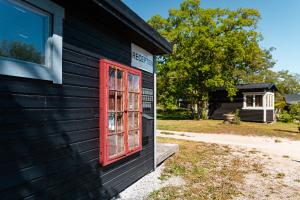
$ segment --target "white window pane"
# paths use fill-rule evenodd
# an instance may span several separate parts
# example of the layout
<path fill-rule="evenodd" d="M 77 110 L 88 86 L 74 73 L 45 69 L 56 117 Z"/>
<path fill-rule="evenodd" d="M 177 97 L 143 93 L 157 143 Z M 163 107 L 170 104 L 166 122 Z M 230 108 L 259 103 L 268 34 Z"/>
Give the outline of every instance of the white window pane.
<path fill-rule="evenodd" d="M 109 119 L 108 123 L 109 131 L 112 132 L 110 131 L 115 131 L 115 113 L 109 113 Z"/>
<path fill-rule="evenodd" d="M 44 12 L 35 8 L 33 8 L 26 4 L 26 6 L 20 3 L 14 3 L 14 1 L 0 0 L 0 56 L 39 64 L 44 65 L 46 64 L 46 57 L 47 41 L 50 34 L 50 16 Z"/>

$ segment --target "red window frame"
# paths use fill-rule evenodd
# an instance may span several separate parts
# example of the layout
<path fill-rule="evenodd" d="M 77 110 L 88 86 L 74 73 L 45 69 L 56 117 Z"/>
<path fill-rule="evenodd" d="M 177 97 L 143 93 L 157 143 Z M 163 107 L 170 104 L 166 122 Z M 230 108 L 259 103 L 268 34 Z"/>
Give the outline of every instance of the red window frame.
<path fill-rule="evenodd" d="M 105 59 L 100 59 L 99 64 L 100 69 L 99 94 L 99 111 L 100 145 L 100 164 L 104 166 L 108 165 L 130 155 L 142 150 L 142 74 L 140 70 L 137 70 L 119 63 Z M 113 157 L 109 157 L 109 139 L 108 141 L 109 133 L 109 114 L 111 114 L 114 113 L 114 129 L 116 130 L 114 134 L 118 138 L 117 123 L 117 119 L 116 117 L 120 112 L 123 117 L 123 131 L 120 135 L 124 134 L 124 152 Z M 115 111 L 109 111 L 109 104 L 110 92 L 114 92 L 109 89 L 109 77 L 110 79 L 109 71 L 111 67 L 117 70 L 123 71 L 123 83 L 122 81 L 123 89 L 123 98 L 122 100 L 123 104 L 121 112 L 118 111 L 117 107 L 117 103 L 118 87 L 116 89 L 115 94 Z M 135 75 L 139 76 L 138 83 L 138 91 L 133 91 L 129 93 L 132 95 L 132 104 L 133 110 L 129 110 L 129 102 L 128 79 L 128 74 Z M 138 113 L 138 128 L 130 129 L 128 121 L 129 111 L 134 119 L 136 113 Z M 131 136 L 136 136 L 134 135 L 138 130 L 138 147 L 134 143 L 134 148 L 129 149 L 129 133 L 131 129 Z M 134 98 L 137 94 L 138 98 L 138 108 L 134 110 Z M 119 84 L 116 75 L 115 77 L 115 85 Z M 130 121 L 134 124 L 136 121 Z M 116 147 L 117 150 L 121 147 Z M 114 71 L 115 75 L 118 73 Z M 132 140 L 135 142 L 135 139 Z"/>

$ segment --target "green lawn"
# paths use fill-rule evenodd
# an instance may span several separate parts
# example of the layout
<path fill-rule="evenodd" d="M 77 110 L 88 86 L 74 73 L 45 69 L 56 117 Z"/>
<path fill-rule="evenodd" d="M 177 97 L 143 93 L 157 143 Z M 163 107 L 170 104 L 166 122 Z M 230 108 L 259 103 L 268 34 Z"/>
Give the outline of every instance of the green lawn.
<path fill-rule="evenodd" d="M 269 136 L 284 137 L 292 139 L 300 139 L 300 134 L 298 131 L 298 125 L 294 123 L 283 123 L 279 122 L 271 124 L 258 123 L 248 122 L 243 122 L 239 125 L 229 124 L 223 124 L 223 121 L 219 120 L 204 120 L 200 121 L 194 120 L 157 120 L 157 128 L 161 130 L 185 131 L 189 132 L 210 133 L 222 133 L 233 134 L 246 135 Z"/>

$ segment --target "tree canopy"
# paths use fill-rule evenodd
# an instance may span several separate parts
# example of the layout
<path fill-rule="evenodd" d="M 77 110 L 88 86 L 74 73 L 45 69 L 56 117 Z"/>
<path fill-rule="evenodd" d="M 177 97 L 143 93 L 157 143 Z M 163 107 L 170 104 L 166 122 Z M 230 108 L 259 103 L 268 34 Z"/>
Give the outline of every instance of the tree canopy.
<path fill-rule="evenodd" d="M 209 92 L 221 87 L 225 87 L 230 97 L 236 94 L 235 84 L 242 82 L 242 78 L 248 75 L 257 74 L 273 67 L 274 63 L 270 51 L 273 49 L 264 49 L 260 47 L 259 43 L 262 39 L 261 35 L 257 30 L 257 24 L 260 18 L 260 14 L 256 9 L 241 8 L 236 10 L 222 9 L 218 8 L 214 9 L 207 9 L 201 8 L 199 0 L 184 0 L 181 4 L 179 9 L 170 9 L 168 18 L 164 18 L 158 15 L 152 17 L 148 22 L 154 28 L 168 40 L 173 44 L 173 54 L 162 56 L 158 59 L 158 99 L 159 103 L 166 105 L 173 103 L 180 98 L 186 98 L 193 104 L 198 104 L 200 117 L 204 118 Z"/>

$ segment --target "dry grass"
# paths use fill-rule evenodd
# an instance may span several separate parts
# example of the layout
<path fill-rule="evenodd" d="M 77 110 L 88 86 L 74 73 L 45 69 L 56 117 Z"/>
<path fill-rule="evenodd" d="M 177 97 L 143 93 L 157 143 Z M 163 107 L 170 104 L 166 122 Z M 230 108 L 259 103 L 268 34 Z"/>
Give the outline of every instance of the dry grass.
<path fill-rule="evenodd" d="M 150 195 L 149 199 L 161 200 L 162 199 L 168 200 L 177 199 L 205 200 L 209 199 L 224 200 L 231 199 L 239 194 L 238 185 L 242 184 L 244 180 L 244 176 L 248 173 L 249 169 L 246 168 L 250 165 L 247 161 L 231 154 L 231 149 L 225 146 L 221 146 L 214 144 L 209 144 L 198 142 L 161 138 L 157 138 L 159 142 L 175 143 L 179 144 L 179 153 L 169 159 L 165 163 L 165 168 L 160 179 L 166 179 L 173 176 L 180 176 L 185 180 L 186 184 L 179 187 L 165 187 L 157 191 L 155 191 Z M 255 166 L 253 164 L 253 170 L 261 170 L 259 165 Z"/>
<path fill-rule="evenodd" d="M 298 128 L 297 124 L 291 123 L 283 123 L 279 122 L 271 124 L 258 123 L 248 122 L 243 122 L 239 125 L 229 124 L 225 124 L 220 120 L 205 120 L 201 121 L 193 120 L 158 120 L 157 125 L 158 125 L 158 129 L 162 130 L 185 131 L 189 132 L 214 133 L 224 133 L 231 134 L 248 135 L 267 136 L 284 137 L 292 139 L 300 139 L 300 135 L 298 132 Z"/>

